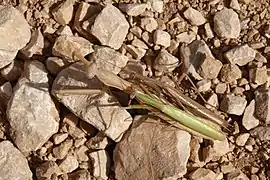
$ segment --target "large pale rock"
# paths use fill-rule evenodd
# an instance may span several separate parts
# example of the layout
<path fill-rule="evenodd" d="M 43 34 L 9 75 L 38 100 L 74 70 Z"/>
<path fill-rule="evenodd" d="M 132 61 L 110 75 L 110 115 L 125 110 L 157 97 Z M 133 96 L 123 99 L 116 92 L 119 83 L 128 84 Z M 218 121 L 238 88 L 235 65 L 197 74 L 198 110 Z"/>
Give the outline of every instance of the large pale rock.
<path fill-rule="evenodd" d="M 223 8 L 221 11 L 217 12 L 214 16 L 214 30 L 218 36 L 226 38 L 237 38 L 240 34 L 241 29 L 240 26 L 240 21 L 238 15 L 234 10 L 226 8 Z"/>
<path fill-rule="evenodd" d="M 0 165 L 0 179 L 3 180 L 32 180 L 32 173 L 29 168 L 27 160 L 19 150 L 13 146 L 13 144 L 9 141 L 3 141 L 1 142 L 0 143 L 0 160 L 1 158 Z"/>
<path fill-rule="evenodd" d="M 0 40 L 1 38 L 0 46 L 0 50 L 9 51 L 15 51 L 19 50 L 25 46 L 27 44 L 30 39 L 31 35 L 30 28 L 22 13 L 20 11 L 15 8 L 11 6 L 0 6 Z"/>
<path fill-rule="evenodd" d="M 129 59 L 128 57 L 118 52 L 113 49 L 106 47 L 99 47 L 95 49 L 95 59 L 97 66 L 97 68 L 102 68 L 114 73 L 117 74 L 121 71 L 121 69 L 125 67 Z"/>
<path fill-rule="evenodd" d="M 129 25 L 125 17 L 117 8 L 110 4 L 108 4 L 100 13 L 96 18 L 94 23 L 91 28 L 91 33 L 100 41 L 102 45 L 105 45 L 115 49 L 119 49 L 121 46 L 128 32 L 129 26 Z"/>
<path fill-rule="evenodd" d="M 33 61 L 26 66 L 25 75 L 24 77 L 20 79 L 14 89 L 13 95 L 10 100 L 7 109 L 7 114 L 10 126 L 11 136 L 13 140 L 16 145 L 21 151 L 25 153 L 39 149 L 52 135 L 58 131 L 58 127 L 59 115 L 55 105 L 52 99 L 48 90 L 49 85 L 48 82 L 48 75 L 43 64 L 37 61 Z"/>
<path fill-rule="evenodd" d="M 240 66 L 243 66 L 255 59 L 256 53 L 256 51 L 254 50 L 246 44 L 244 45 L 238 46 L 232 49 L 231 49 L 224 54 L 225 58 L 231 63 L 236 64 Z"/>
<path fill-rule="evenodd" d="M 87 40 L 81 37 L 71 36 L 66 36 L 64 35 L 57 38 L 52 49 L 52 51 L 53 55 L 58 56 L 64 58 L 70 59 L 74 59 L 75 55 L 74 53 L 77 53 L 81 55 L 82 56 L 84 56 L 93 52 L 92 44 Z"/>
<path fill-rule="evenodd" d="M 116 141 L 118 141 L 121 139 L 122 135 L 129 127 L 132 121 L 130 114 L 126 110 L 122 109 L 120 105 L 114 97 L 103 91 L 105 85 L 95 77 L 91 79 L 88 79 L 85 73 L 83 64 L 75 63 L 60 72 L 55 80 L 53 84 L 52 90 L 54 95 L 67 107 L 75 114 L 83 120 L 87 122 L 95 127 L 99 130 L 104 132 L 107 136 Z M 91 90 L 96 92 L 88 95 L 82 93 L 81 95 L 67 94 L 65 95 L 57 93 L 56 90 L 64 89 L 68 90 L 73 89 L 86 89 Z"/>
<path fill-rule="evenodd" d="M 191 137 L 186 131 L 183 131 L 158 121 L 158 119 L 153 119 L 145 117 L 140 117 L 134 124 L 130 131 L 126 133 L 122 141 L 118 143 L 114 152 L 114 157 L 116 178 L 119 180 L 123 180 L 130 179 L 128 180 L 147 179 L 176 179 L 182 177 L 187 171 L 186 166 L 190 153 L 190 149 L 189 145 Z"/>
<path fill-rule="evenodd" d="M 25 19 L 23 14 L 15 8 L 11 6 L 2 6 L 0 4 L 0 57 L 0 68 L 2 68 L 11 63 L 16 56 L 18 51 L 19 50 L 23 48 L 28 42 L 30 39 L 31 34 L 30 29 L 30 27 Z"/>

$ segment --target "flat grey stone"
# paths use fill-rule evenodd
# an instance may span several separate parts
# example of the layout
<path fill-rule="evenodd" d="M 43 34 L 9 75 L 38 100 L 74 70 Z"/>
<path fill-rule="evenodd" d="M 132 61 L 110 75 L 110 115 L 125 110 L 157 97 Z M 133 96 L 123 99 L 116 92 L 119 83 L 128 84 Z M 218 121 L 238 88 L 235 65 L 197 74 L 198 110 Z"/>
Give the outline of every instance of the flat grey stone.
<path fill-rule="evenodd" d="M 228 114 L 241 115 L 242 115 L 246 107 L 247 103 L 246 98 L 241 96 L 236 96 L 232 94 L 233 95 L 226 95 L 223 99 L 220 105 L 221 110 L 222 110 L 228 113 Z"/>

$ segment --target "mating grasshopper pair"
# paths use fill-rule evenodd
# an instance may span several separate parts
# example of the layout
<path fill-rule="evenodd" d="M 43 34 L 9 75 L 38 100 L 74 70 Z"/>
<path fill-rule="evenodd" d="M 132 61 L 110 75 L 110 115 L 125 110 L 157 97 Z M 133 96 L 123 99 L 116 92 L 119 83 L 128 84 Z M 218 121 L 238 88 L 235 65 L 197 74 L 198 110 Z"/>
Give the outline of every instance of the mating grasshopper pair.
<path fill-rule="evenodd" d="M 151 109 L 154 109 L 160 113 L 162 118 L 167 121 L 171 124 L 177 123 L 177 127 L 179 127 L 195 135 L 200 136 L 207 139 L 216 140 L 226 140 L 226 135 L 221 131 L 221 127 L 228 127 L 228 123 L 224 120 L 212 112 L 188 97 L 183 94 L 175 88 L 166 84 L 160 82 L 151 78 L 140 75 L 134 74 L 132 81 L 139 82 L 140 86 L 136 86 L 133 82 L 127 81 L 123 79 L 111 72 L 101 68 L 97 69 L 94 62 L 87 61 L 85 58 L 80 55 L 76 54 L 74 55 L 82 62 L 83 62 L 86 68 L 86 73 L 88 73 L 89 78 L 96 76 L 102 82 L 109 87 L 113 87 L 123 91 L 134 96 L 139 102 Z M 189 112 L 177 108 L 177 105 L 181 105 L 181 104 L 185 105 L 194 112 L 202 117 L 202 118 L 196 116 Z M 61 89 L 59 93 L 65 94 L 75 90 L 68 91 L 62 92 Z M 82 90 L 80 93 L 83 94 Z"/>

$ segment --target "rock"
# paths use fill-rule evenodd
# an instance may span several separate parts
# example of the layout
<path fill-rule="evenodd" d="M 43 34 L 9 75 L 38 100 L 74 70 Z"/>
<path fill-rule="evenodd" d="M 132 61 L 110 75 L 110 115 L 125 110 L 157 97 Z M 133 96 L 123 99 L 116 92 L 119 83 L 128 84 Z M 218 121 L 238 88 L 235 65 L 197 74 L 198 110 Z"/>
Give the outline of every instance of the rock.
<path fill-rule="evenodd" d="M 217 108 L 219 107 L 219 103 L 217 94 L 213 93 L 212 93 L 207 100 L 207 104 L 206 102 L 205 107 L 207 107 L 208 109 L 212 109 L 214 108 L 212 107 Z"/>
<path fill-rule="evenodd" d="M 216 86 L 215 88 L 215 92 L 218 94 L 224 94 L 227 90 L 227 84 L 225 83 L 219 82 Z"/>
<path fill-rule="evenodd" d="M 213 38 L 214 36 L 214 34 L 211 27 L 209 23 L 205 23 L 204 27 L 205 31 L 205 34 L 207 38 Z"/>
<path fill-rule="evenodd" d="M 205 78 L 206 79 L 212 79 L 217 78 L 218 75 L 222 67 L 222 63 L 218 60 L 215 59 L 211 57 L 207 57 L 205 54 L 202 62 L 197 71 L 201 77 Z"/>
<path fill-rule="evenodd" d="M 240 8 L 240 4 L 239 6 L 238 0 L 231 0 L 230 5 L 231 8 L 235 10 L 240 11 L 241 9 Z"/>
<path fill-rule="evenodd" d="M 108 138 L 104 136 L 100 133 L 98 134 L 94 137 L 93 137 L 86 142 L 85 144 L 89 149 L 93 149 L 98 150 L 105 149 L 109 144 L 110 143 Z"/>
<path fill-rule="evenodd" d="M 259 62 L 267 63 L 267 60 L 261 53 L 257 52 L 256 51 L 255 60 Z"/>
<path fill-rule="evenodd" d="M 240 21 L 237 13 L 231 9 L 225 8 L 224 7 L 221 11 L 217 12 L 214 16 L 214 30 L 217 35 L 221 37 L 228 38 L 238 38 L 240 34 L 241 29 L 240 26 Z"/>
<path fill-rule="evenodd" d="M 248 130 L 252 129 L 258 126 L 259 124 L 259 120 L 254 116 L 255 106 L 255 100 L 252 100 L 248 106 L 246 107 L 242 120 L 242 125 Z"/>
<path fill-rule="evenodd" d="M 153 37 L 154 41 L 154 42 L 156 45 L 160 45 L 166 48 L 170 46 L 171 39 L 170 34 L 165 31 L 160 30 L 156 30 L 154 33 Z"/>
<path fill-rule="evenodd" d="M 131 27 L 129 31 L 133 34 L 138 38 L 141 38 L 142 33 L 142 29 L 138 26 L 134 26 L 132 27 Z"/>
<path fill-rule="evenodd" d="M 11 6 L 1 6 L 0 4 L 0 40 L 1 38 L 0 49 L 2 51 L 6 51 L 13 52 L 22 49 L 29 41 L 31 36 L 30 27 L 25 19 L 23 14 L 18 10 L 15 8 Z M 15 55 L 13 58 L 17 55 L 15 53 Z"/>
<path fill-rule="evenodd" d="M 68 1 L 64 1 L 57 6 L 57 7 L 52 10 L 52 14 L 54 18 L 60 25 L 64 25 L 69 24 L 69 23 L 72 19 L 73 15 L 73 10 L 74 0 L 66 0 Z"/>
<path fill-rule="evenodd" d="M 68 155 L 59 165 L 59 167 L 62 171 L 64 173 L 68 173 L 72 172 L 79 167 L 79 164 L 76 158 L 77 157 L 75 157 L 72 155 Z"/>
<path fill-rule="evenodd" d="M 256 51 L 251 48 L 246 44 L 244 45 L 238 46 L 230 50 L 225 53 L 225 57 L 230 63 L 240 65 L 238 66 L 243 66 L 247 64 L 253 60 L 255 60 L 254 59 L 256 55 Z"/>
<path fill-rule="evenodd" d="M 129 127 L 132 121 L 130 114 L 124 109 L 120 105 L 115 98 L 103 90 L 104 86 L 100 80 L 96 77 L 89 79 L 85 73 L 83 64 L 75 63 L 60 72 L 54 82 L 52 87 L 52 91 L 55 96 L 78 117 L 97 128 L 98 130 L 102 131 L 109 137 L 115 141 L 119 141 L 121 139 L 122 135 Z M 96 92 L 93 94 L 71 95 L 57 94 L 57 90 L 61 89 L 68 90 L 72 87 L 76 87 L 76 89 L 80 89 L 80 88 L 93 90 Z"/>
<path fill-rule="evenodd" d="M 83 145 L 81 146 L 75 150 L 75 154 L 76 154 L 78 161 L 82 162 L 84 161 L 86 161 L 84 162 L 89 161 L 88 155 L 87 154 L 89 150 L 87 146 Z"/>
<path fill-rule="evenodd" d="M 148 6 L 147 4 L 143 3 L 134 3 L 132 4 L 121 4 L 120 3 L 119 8 L 130 16 L 138 16 L 144 13 L 146 9 Z"/>
<path fill-rule="evenodd" d="M 57 175 L 57 176 L 62 174 L 62 173 L 58 165 L 53 161 L 47 161 L 43 163 L 38 165 L 38 167 L 36 169 L 36 175 L 38 179 L 46 178 L 50 179 L 53 177 L 51 176 Z"/>
<path fill-rule="evenodd" d="M 44 46 L 44 38 L 40 30 L 34 30 L 31 35 L 31 37 L 30 41 L 24 48 L 20 50 L 21 53 L 27 57 L 31 57 L 35 54 L 38 55 L 42 55 L 43 51 L 42 53 Z"/>
<path fill-rule="evenodd" d="M 235 141 L 238 146 L 244 146 L 246 143 L 250 135 L 249 133 L 242 133 L 244 134 L 240 134 L 236 139 L 236 141 Z"/>
<path fill-rule="evenodd" d="M 71 36 L 59 36 L 56 40 L 52 49 L 52 51 L 53 55 L 61 57 L 65 59 L 74 59 L 75 55 L 75 52 L 81 55 L 82 56 L 86 56 L 86 55 L 91 53 L 94 51 L 92 47 L 92 44 L 87 40 L 81 37 Z"/>
<path fill-rule="evenodd" d="M 203 157 L 202 157 L 205 163 L 207 163 L 211 161 L 217 161 L 219 160 L 221 156 L 223 156 L 232 150 L 230 149 L 229 144 L 227 138 L 226 140 L 222 141 L 216 141 L 218 140 L 212 141 L 211 140 L 210 145 L 206 146 L 208 147 L 203 148 L 202 153 Z"/>
<path fill-rule="evenodd" d="M 85 137 L 81 137 L 83 138 L 79 138 L 75 139 L 74 146 L 77 148 L 83 145 L 87 140 Z"/>
<path fill-rule="evenodd" d="M 269 141 L 270 139 L 270 127 L 266 127 L 260 126 L 258 127 L 257 127 L 254 129 L 250 131 L 251 136 L 258 138 L 261 141 Z"/>
<path fill-rule="evenodd" d="M 158 13 L 162 13 L 163 12 L 163 8 L 164 4 L 163 0 L 147 0 L 150 2 L 151 6 L 151 7 L 154 11 Z"/>
<path fill-rule="evenodd" d="M 73 140 L 71 139 L 67 139 L 59 145 L 53 148 L 52 152 L 53 156 L 57 159 L 64 159 L 66 155 L 67 155 L 69 150 L 72 146 L 73 144 Z"/>
<path fill-rule="evenodd" d="M 190 180 L 215 180 L 216 178 L 216 174 L 212 171 L 208 169 L 202 168 L 198 168 L 198 169 L 190 173 L 189 176 Z"/>
<path fill-rule="evenodd" d="M 141 117 L 136 120 L 131 129 L 116 146 L 114 153 L 115 171 L 116 177 L 118 180 L 127 179 L 131 180 L 136 179 L 167 179 L 171 178 L 176 179 L 181 177 L 187 172 L 186 165 L 189 157 L 190 151 L 189 143 L 191 138 L 190 134 L 177 128 L 159 122 L 155 119 Z"/>
<path fill-rule="evenodd" d="M 65 140 L 68 136 L 68 134 L 66 133 L 57 133 L 59 134 L 55 134 L 53 137 L 54 144 L 57 144 L 55 145 L 59 144 Z"/>
<path fill-rule="evenodd" d="M 110 167 L 110 163 L 109 156 L 105 150 L 102 150 L 98 151 L 89 153 L 89 157 L 90 157 L 93 163 L 93 176 L 96 178 L 106 179 L 108 178 L 108 174 Z"/>
<path fill-rule="evenodd" d="M 13 61 L 16 56 L 18 52 L 18 50 L 14 51 L 9 51 L 1 50 L 0 48 L 0 60 L 1 58 L 0 63 L 0 68 L 2 68 L 8 65 L 12 62 L 13 62 Z"/>
<path fill-rule="evenodd" d="M 221 165 L 220 164 L 221 167 L 220 168 L 222 173 L 226 174 L 231 172 L 235 170 L 235 169 L 232 163 L 230 162 L 226 163 L 228 162 L 224 163 Z"/>
<path fill-rule="evenodd" d="M 144 17 L 146 18 L 142 18 L 141 21 L 140 27 L 145 30 L 151 33 L 152 32 L 158 28 L 158 24 L 156 20 L 154 18 L 150 17 Z"/>
<path fill-rule="evenodd" d="M 267 70 L 266 66 L 262 66 L 264 67 L 259 67 L 251 69 L 250 68 L 249 74 L 250 82 L 255 83 L 253 84 L 261 85 L 267 82 L 268 77 Z"/>
<path fill-rule="evenodd" d="M 61 26 L 56 32 L 57 35 L 62 36 L 73 36 L 73 33 L 71 29 L 68 25 L 64 25 L 66 26 Z"/>
<path fill-rule="evenodd" d="M 242 115 L 246 107 L 247 103 L 246 98 L 241 96 L 230 95 L 226 95 L 223 99 L 220 105 L 221 110 L 229 114 L 238 115 L 238 116 Z"/>
<path fill-rule="evenodd" d="M 169 53 L 165 50 L 162 49 L 156 58 L 153 65 L 154 69 L 158 71 L 159 72 L 164 72 L 164 73 L 168 72 L 172 72 L 175 68 L 179 66 L 179 62 L 178 58 L 175 57 Z"/>
<path fill-rule="evenodd" d="M 192 31 L 188 32 L 185 32 L 181 33 L 176 36 L 176 41 L 179 43 L 185 43 L 189 44 L 193 42 L 195 39 L 196 41 L 196 33 L 195 33 Z"/>
<path fill-rule="evenodd" d="M 13 81 L 17 81 L 22 74 L 23 70 L 23 62 L 20 61 L 15 59 L 13 62 L 2 69 L 1 69 L 0 73 L 1 71 L 1 76 L 6 80 L 11 82 Z"/>
<path fill-rule="evenodd" d="M 131 44 L 132 45 L 135 47 L 143 49 L 148 50 L 148 46 L 141 40 L 136 38 L 136 39 L 133 40 Z"/>
<path fill-rule="evenodd" d="M 202 140 L 198 137 L 192 137 L 189 146 L 190 144 L 190 153 L 189 160 L 193 162 L 194 163 L 199 164 L 199 166 L 200 166 L 202 162 L 202 166 L 204 165 L 202 161 L 200 159 L 199 152 L 200 154 L 199 150 L 200 152 L 200 145 L 201 141 L 199 140 Z"/>
<path fill-rule="evenodd" d="M 204 24 L 206 21 L 206 20 L 200 12 L 196 10 L 191 7 L 190 7 L 183 13 L 185 18 L 189 20 L 189 22 L 193 25 L 199 26 Z"/>
<path fill-rule="evenodd" d="M 91 33 L 99 40 L 102 45 L 108 46 L 114 49 L 119 49 L 121 46 L 128 32 L 129 26 L 129 25 L 125 17 L 117 8 L 110 4 L 109 4 L 105 6 L 105 7 L 98 15 L 96 18 L 94 23 L 91 28 Z"/>
<path fill-rule="evenodd" d="M 7 110 L 8 122 L 9 120 L 11 131 L 11 136 L 14 142 L 19 149 L 24 153 L 25 153 L 39 149 L 52 135 L 58 131 L 59 122 L 60 118 L 54 102 L 53 101 L 48 90 L 49 85 L 48 82 L 48 75 L 43 64 L 37 61 L 32 61 L 26 66 L 25 70 L 24 77 L 20 79 L 14 89 L 14 92 L 10 100 Z"/>
<path fill-rule="evenodd" d="M 123 67 L 125 67 L 129 59 L 128 57 L 110 48 L 106 47 L 99 47 L 95 49 L 95 61 L 97 65 L 97 68 L 102 68 L 117 74 L 120 72 Z"/>
<path fill-rule="evenodd" d="M 180 51 L 181 59 L 183 59 L 183 65 L 182 65 L 184 72 L 188 72 L 187 73 L 192 75 L 196 80 L 199 80 L 204 79 L 195 71 L 197 71 L 200 65 L 206 57 L 209 57 L 214 58 L 211 52 L 211 51 L 207 45 L 203 40 L 196 40 L 187 46 L 183 45 L 181 46 Z"/>
<path fill-rule="evenodd" d="M 237 169 L 237 170 L 234 171 L 227 174 L 227 180 L 241 180 L 239 179 L 244 180 L 249 180 L 249 179 L 242 171 Z"/>
<path fill-rule="evenodd" d="M 60 72 L 67 62 L 61 58 L 57 57 L 50 57 L 46 59 L 45 63 L 46 67 L 51 74 L 56 75 Z"/>
<path fill-rule="evenodd" d="M 270 97 L 269 99 L 270 93 L 269 89 L 259 89 L 254 93 L 255 95 L 255 117 L 266 124 L 269 124 L 270 122 L 270 108 L 269 103 Z"/>
<path fill-rule="evenodd" d="M 91 179 L 91 175 L 90 172 L 84 169 L 80 170 L 79 170 L 73 173 L 68 174 L 69 179 L 72 180 L 87 180 Z"/>
<path fill-rule="evenodd" d="M 0 160 L 1 158 L 0 164 L 1 168 L 0 169 L 0 175 L 1 179 L 6 180 L 10 180 L 14 179 L 19 180 L 32 180 L 32 173 L 29 168 L 27 160 L 21 152 L 16 148 L 13 145 L 10 141 L 5 140 L 5 141 L 0 142 Z"/>
<path fill-rule="evenodd" d="M 211 88 L 211 81 L 208 79 L 205 79 L 198 81 L 196 85 L 198 89 L 199 92 L 206 92 L 210 90 Z"/>
<path fill-rule="evenodd" d="M 11 97 L 12 97 L 13 91 L 12 86 L 10 82 L 5 82 L 4 84 L 0 86 L 0 110 L 1 108 L 1 107 L 5 107 L 4 109 L 6 109 L 6 107 Z"/>
<path fill-rule="evenodd" d="M 238 66 L 234 64 L 224 64 L 220 71 L 220 78 L 222 82 L 231 83 L 238 79 L 240 79 L 242 77 L 242 73 Z"/>
<path fill-rule="evenodd" d="M 137 60 L 139 60 L 143 58 L 146 52 L 146 50 L 141 48 L 137 48 L 131 45 L 126 45 L 125 48 L 132 56 L 134 58 Z"/>

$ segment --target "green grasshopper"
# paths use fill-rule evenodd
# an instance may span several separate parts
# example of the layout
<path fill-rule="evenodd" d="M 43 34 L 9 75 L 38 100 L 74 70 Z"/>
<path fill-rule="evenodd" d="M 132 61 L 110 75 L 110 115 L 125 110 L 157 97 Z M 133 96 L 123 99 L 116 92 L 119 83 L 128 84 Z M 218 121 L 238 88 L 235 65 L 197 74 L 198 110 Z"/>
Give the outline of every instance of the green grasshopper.
<path fill-rule="evenodd" d="M 97 71 L 94 63 L 85 59 L 85 58 L 80 55 L 76 54 L 76 57 L 82 62 L 83 62 L 86 68 L 86 74 L 88 71 L 89 79 L 95 75 L 102 82 L 109 87 L 113 87 L 132 95 L 141 103 L 157 110 L 162 113 L 162 118 L 172 124 L 173 121 L 178 123 L 177 127 L 179 127 L 195 135 L 200 136 L 207 139 L 216 140 L 221 140 L 221 141 L 226 139 L 226 135 L 220 130 L 221 126 L 226 128 L 229 126 L 227 122 L 212 112 L 196 102 L 190 98 L 186 96 L 176 89 L 168 85 L 165 85 L 159 81 L 146 77 L 139 75 L 135 75 L 132 80 L 136 79 L 145 85 L 147 87 L 140 86 L 142 87 L 136 86 L 132 83 L 123 79 L 109 71 L 99 68 Z M 186 112 L 178 108 L 175 104 L 183 104 L 189 107 L 197 112 L 202 118 L 196 116 L 189 112 Z M 172 104 L 165 98 L 158 98 L 157 95 L 158 93 L 160 96 L 160 93 L 164 95 L 162 96 L 170 94 L 175 99 L 176 103 Z M 59 92 L 62 94 L 71 93 L 76 90 L 65 90 Z M 92 75 L 91 72 L 95 72 Z"/>

